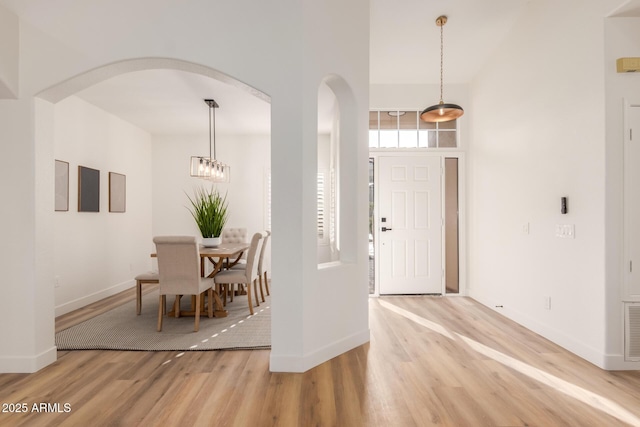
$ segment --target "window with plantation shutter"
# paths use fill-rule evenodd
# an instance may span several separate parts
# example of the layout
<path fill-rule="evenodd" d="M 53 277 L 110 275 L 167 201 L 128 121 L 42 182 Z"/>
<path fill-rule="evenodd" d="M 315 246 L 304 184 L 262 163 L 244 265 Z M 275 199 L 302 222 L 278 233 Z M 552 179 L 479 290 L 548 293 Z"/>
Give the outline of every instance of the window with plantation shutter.
<path fill-rule="evenodd" d="M 324 172 L 317 172 L 317 216 L 316 220 L 317 224 L 317 233 L 319 241 L 324 241 L 326 237 L 325 230 L 325 212 L 326 208 L 325 197 L 325 176 Z"/>
<path fill-rule="evenodd" d="M 265 198 L 265 210 L 264 208 L 265 215 L 264 222 L 266 230 L 271 230 L 271 172 L 269 168 L 265 172 L 265 177 L 264 181 L 265 185 L 265 192 L 264 190 Z"/>

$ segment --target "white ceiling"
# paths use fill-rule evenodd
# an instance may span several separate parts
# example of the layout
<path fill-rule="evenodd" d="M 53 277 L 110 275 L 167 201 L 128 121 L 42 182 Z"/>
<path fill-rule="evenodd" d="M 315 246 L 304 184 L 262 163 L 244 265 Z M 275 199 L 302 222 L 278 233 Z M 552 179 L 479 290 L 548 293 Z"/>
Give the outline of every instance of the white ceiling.
<path fill-rule="evenodd" d="M 370 80 L 372 84 L 438 84 L 440 73 L 440 29 L 434 22 L 439 15 L 447 15 L 448 21 L 444 28 L 444 84 L 462 84 L 470 82 L 488 58 L 506 36 L 530 0 L 370 0 Z M 201 133 L 208 130 L 208 106 L 201 100 L 213 97 L 221 106 L 216 111 L 217 132 L 222 134 L 240 129 L 244 133 L 268 133 L 270 129 L 270 107 L 266 102 L 227 84 L 201 75 L 175 70 L 150 70 L 130 73 L 113 78 L 78 93 L 81 98 L 154 134 Z M 640 16 L 640 0 L 630 0 L 613 12 L 613 16 Z M 9 0 L 0 0 L 18 10 L 25 3 Z M 321 90 L 322 103 L 332 103 L 325 91 Z M 329 119 L 330 107 L 324 107 L 323 123 Z"/>
<path fill-rule="evenodd" d="M 78 93 L 77 96 L 153 134 L 194 134 L 209 133 L 209 108 L 203 99 L 214 99 L 219 105 L 215 112 L 216 122 L 216 134 L 235 133 L 270 133 L 270 104 L 250 94 L 228 84 L 203 75 L 177 70 L 158 69 L 132 72 L 120 75 L 90 87 Z"/>
<path fill-rule="evenodd" d="M 371 30 L 370 37 L 370 81 L 374 84 L 397 83 L 414 84 L 439 84 L 440 72 L 440 29 L 435 22 L 440 15 L 447 15 L 448 21 L 443 28 L 444 50 L 444 84 L 463 84 L 469 82 L 506 35 L 529 0 L 449 0 L 445 1 L 423 0 L 371 0 L 370 11 Z"/>

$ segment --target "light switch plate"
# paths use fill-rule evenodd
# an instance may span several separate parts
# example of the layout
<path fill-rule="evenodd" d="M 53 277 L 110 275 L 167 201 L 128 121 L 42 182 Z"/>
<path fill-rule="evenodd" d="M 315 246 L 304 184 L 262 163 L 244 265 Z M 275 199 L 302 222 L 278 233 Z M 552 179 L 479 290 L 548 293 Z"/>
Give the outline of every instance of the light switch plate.
<path fill-rule="evenodd" d="M 574 239 L 575 237 L 575 225 L 573 224 L 565 224 L 563 225 L 557 224 L 555 228 L 555 233 L 556 237 L 563 238 L 570 238 Z"/>

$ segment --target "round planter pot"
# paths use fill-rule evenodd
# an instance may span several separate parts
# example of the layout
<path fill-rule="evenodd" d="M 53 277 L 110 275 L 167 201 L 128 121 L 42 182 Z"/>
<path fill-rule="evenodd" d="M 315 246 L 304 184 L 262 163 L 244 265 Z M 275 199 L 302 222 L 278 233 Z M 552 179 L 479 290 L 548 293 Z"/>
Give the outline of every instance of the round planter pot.
<path fill-rule="evenodd" d="M 216 247 L 220 245 L 221 243 L 221 238 L 219 237 L 213 237 L 209 238 L 203 238 L 202 240 L 203 246 L 208 247 Z"/>

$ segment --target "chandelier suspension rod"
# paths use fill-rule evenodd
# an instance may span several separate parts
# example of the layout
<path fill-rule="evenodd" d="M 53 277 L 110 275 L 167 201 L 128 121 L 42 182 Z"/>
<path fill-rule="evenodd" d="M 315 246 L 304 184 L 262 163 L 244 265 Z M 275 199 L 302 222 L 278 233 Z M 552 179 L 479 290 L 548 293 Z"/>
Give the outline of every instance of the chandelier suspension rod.
<path fill-rule="evenodd" d="M 440 27 L 440 37 L 441 41 L 440 46 L 440 104 L 444 104 L 443 97 L 443 31 L 444 23 L 446 23 L 446 18 L 439 18 L 441 22 L 439 25 Z"/>

